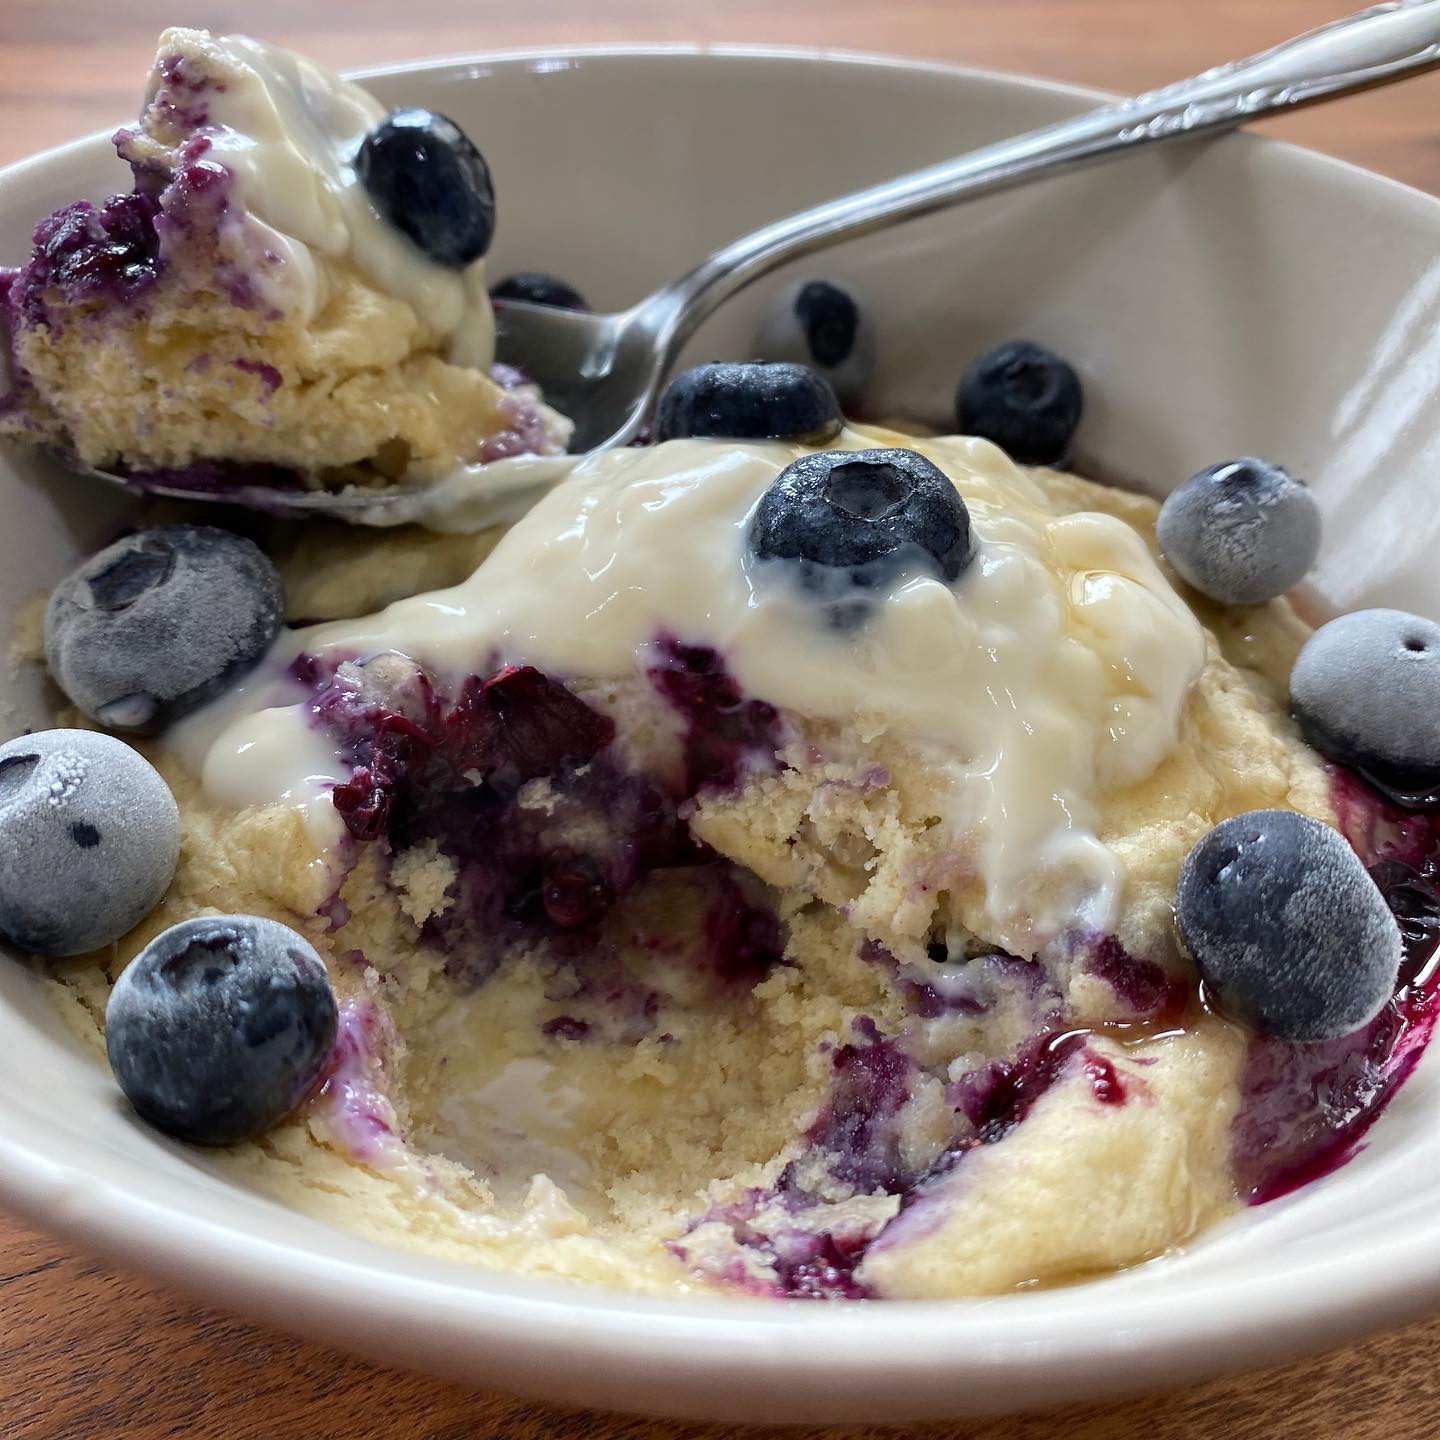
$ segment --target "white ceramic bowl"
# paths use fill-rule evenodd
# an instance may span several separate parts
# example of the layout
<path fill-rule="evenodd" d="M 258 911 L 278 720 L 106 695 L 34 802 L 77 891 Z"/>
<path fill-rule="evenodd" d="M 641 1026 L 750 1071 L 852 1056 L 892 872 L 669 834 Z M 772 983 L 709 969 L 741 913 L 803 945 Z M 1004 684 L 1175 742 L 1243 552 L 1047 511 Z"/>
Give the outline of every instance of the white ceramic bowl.
<path fill-rule="evenodd" d="M 129 1118 L 103 1068 L 72 1042 L 29 972 L 0 964 L 0 1198 L 33 1221 L 214 1301 L 381 1359 L 556 1401 L 729 1420 L 893 1420 L 1040 1406 L 1129 1388 L 1160 1387 L 1338 1342 L 1440 1303 L 1440 1052 L 1425 1059 L 1351 1166 L 1293 1197 L 1243 1214 L 1175 1256 L 1087 1285 L 972 1303 L 863 1305 L 638 1299 L 447 1266 L 356 1240 L 219 1179 L 199 1152 L 168 1143 Z M 1328 517 L 1318 591 L 1335 607 L 1394 602 L 1440 616 L 1440 569 L 1429 560 L 1440 520 L 1440 202 L 1330 160 L 1251 137 L 1141 157 L 925 221 L 836 253 L 823 268 L 850 278 L 878 307 L 881 348 L 878 405 L 943 418 L 961 364 L 982 347 L 1018 333 L 1047 342 L 1079 364 L 1087 383 L 1084 460 L 1163 490 L 1205 463 L 1246 452 L 1272 456 L 1313 480 Z M 745 229 L 799 206 L 1078 110 L 1096 97 L 1003 76 L 842 56 L 671 49 L 464 59 L 372 73 L 384 101 L 433 104 L 477 135 L 495 169 L 502 216 L 493 269 L 548 268 L 576 281 L 599 306 L 622 305 Z M 127 503 L 19 455 L 0 468 L 0 612 L 59 576 Z M 0 174 L 0 257 L 20 257 L 33 219 L 69 199 L 122 187 L 123 173 L 98 137 L 26 162 Z M 695 356 L 743 356 L 765 294 L 743 296 L 696 339 Z M 8 682 L 9 730 L 44 719 L 33 679 Z"/>

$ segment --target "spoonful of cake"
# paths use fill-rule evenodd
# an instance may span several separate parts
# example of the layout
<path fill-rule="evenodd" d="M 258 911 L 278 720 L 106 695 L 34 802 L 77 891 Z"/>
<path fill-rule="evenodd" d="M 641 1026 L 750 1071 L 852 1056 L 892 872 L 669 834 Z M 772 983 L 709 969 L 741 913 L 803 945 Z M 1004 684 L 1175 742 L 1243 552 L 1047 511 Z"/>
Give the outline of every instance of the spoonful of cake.
<path fill-rule="evenodd" d="M 979 197 L 1151 146 L 1225 131 L 1257 119 L 1422 73 L 1440 65 L 1440 0 L 1391 0 L 1249 58 L 819 205 L 736 240 L 624 312 L 604 315 L 498 298 L 492 310 L 482 271 L 494 223 L 494 195 L 484 158 L 454 123 L 423 109 L 386 112 L 367 92 L 296 56 L 249 39 L 173 29 L 164 34 L 139 127 L 116 136 L 137 177 L 135 191 L 97 207 L 78 201 L 40 222 L 30 263 L 0 276 L 0 309 L 12 329 L 13 389 L 0 400 L 0 433 L 51 447 L 73 468 L 136 491 L 377 525 L 431 521 L 463 508 L 465 529 L 508 519 L 565 470 L 565 457 L 628 444 L 655 415 L 662 389 L 686 342 L 723 301 L 773 270 L 815 251 Z M 683 434 L 683 407 L 660 408 L 658 438 Z"/>

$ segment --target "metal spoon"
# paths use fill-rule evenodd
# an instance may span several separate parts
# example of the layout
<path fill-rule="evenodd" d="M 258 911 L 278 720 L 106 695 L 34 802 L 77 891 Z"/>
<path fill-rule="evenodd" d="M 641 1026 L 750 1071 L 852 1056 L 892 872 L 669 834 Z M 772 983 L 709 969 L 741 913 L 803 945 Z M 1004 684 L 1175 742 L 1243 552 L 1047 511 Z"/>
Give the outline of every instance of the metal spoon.
<path fill-rule="evenodd" d="M 731 295 L 775 269 L 810 253 L 947 207 L 1159 143 L 1225 131 L 1258 118 L 1389 83 L 1440 66 L 1440 0 L 1392 0 L 1300 36 L 1256 56 L 888 181 L 775 222 L 721 249 L 684 276 L 619 314 L 589 314 L 513 302 L 496 303 L 498 359 L 525 371 L 541 388 L 548 402 L 576 422 L 571 451 L 582 453 L 628 444 L 648 418 L 680 350 L 703 320 Z M 335 493 L 194 495 L 170 487 L 165 494 L 255 504 L 279 514 L 335 516 L 366 525 L 426 518 L 427 506 L 414 489 Z M 525 472 L 522 464 L 514 470 L 496 503 L 513 512 Z M 484 507 L 470 504 L 469 523 L 482 519 Z M 124 484 L 120 477 L 97 471 L 102 477 Z"/>

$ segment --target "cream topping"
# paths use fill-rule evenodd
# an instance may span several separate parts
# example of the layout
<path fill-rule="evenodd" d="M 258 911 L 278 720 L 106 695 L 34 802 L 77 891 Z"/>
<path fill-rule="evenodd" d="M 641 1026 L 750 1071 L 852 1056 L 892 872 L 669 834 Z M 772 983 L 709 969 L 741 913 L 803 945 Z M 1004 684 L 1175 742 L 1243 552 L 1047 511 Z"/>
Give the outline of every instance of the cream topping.
<path fill-rule="evenodd" d="M 530 663 L 561 677 L 620 678 L 642 674 L 662 633 L 717 648 L 746 692 L 804 716 L 843 723 L 857 749 L 887 731 L 923 750 L 949 780 L 935 811 L 972 855 L 1001 931 L 1040 943 L 1073 924 L 1111 925 L 1124 879 L 1119 862 L 1094 835 L 1104 792 L 1147 776 L 1175 745 L 1183 705 L 1204 661 L 1203 631 L 1131 526 L 1098 512 L 1058 514 L 1039 477 L 1018 468 L 988 442 L 957 437 L 921 440 L 851 428 L 835 442 L 838 449 L 900 443 L 924 453 L 951 477 L 967 502 L 978 543 L 974 563 L 952 587 L 922 574 L 900 578 L 866 625 L 847 635 L 828 628 L 812 600 L 774 571 L 749 562 L 743 541 L 751 510 L 782 468 L 806 449 L 789 443 L 677 442 L 590 456 L 532 508 L 465 584 L 399 602 L 380 614 L 286 634 L 270 670 L 186 724 L 173 737 L 202 768 L 207 790 L 231 803 L 308 796 L 313 815 L 322 814 L 324 776 L 305 714 L 277 673 L 297 655 L 405 653 L 453 681 L 497 662 Z"/>
<path fill-rule="evenodd" d="M 163 33 L 147 99 L 167 83 L 162 68 L 168 56 L 179 55 L 213 81 L 197 98 L 208 113 L 203 132 L 211 139 L 213 157 L 232 171 L 238 199 L 263 235 L 263 246 L 281 259 L 265 273 L 278 298 L 312 316 L 328 299 L 323 267 L 316 259 L 353 264 L 376 288 L 410 304 L 438 339 L 448 341 L 452 361 L 487 369 L 493 358 L 493 319 L 480 260 L 461 272 L 435 263 L 378 213 L 357 176 L 352 162 L 364 135 L 387 114 L 371 94 L 298 54 L 243 36 L 214 36 L 204 31 L 172 27 Z"/>

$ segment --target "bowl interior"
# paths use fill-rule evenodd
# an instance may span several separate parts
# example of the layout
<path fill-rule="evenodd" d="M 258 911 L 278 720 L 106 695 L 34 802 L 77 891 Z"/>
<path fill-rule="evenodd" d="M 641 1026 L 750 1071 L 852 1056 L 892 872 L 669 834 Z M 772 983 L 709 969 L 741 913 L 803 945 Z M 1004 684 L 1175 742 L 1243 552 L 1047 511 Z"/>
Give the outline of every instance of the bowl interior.
<path fill-rule="evenodd" d="M 1424 1308 L 1434 1291 L 1433 1241 L 1440 1236 L 1440 1131 L 1433 1123 L 1440 1057 L 1426 1059 L 1351 1166 L 1292 1198 L 1246 1213 L 1178 1255 L 1081 1288 L 941 1306 L 819 1307 L 646 1302 L 440 1266 L 335 1232 L 218 1178 L 202 1157 L 138 1127 L 118 1102 L 101 1059 L 78 1041 L 28 970 L 0 965 L 0 1197 L 27 1215 L 229 1303 L 391 1359 L 557 1399 L 719 1418 L 893 1419 L 1050 1402 L 1127 1386 L 1167 1382 L 1300 1349 Z M 1311 481 L 1327 515 L 1327 539 L 1315 586 L 1327 606 L 1395 604 L 1440 617 L 1440 578 L 1428 558 L 1440 520 L 1433 481 L 1440 444 L 1440 203 L 1349 168 L 1272 143 L 1236 138 L 1149 154 L 936 217 L 838 250 L 804 272 L 844 277 L 869 301 L 878 320 L 880 367 L 868 411 L 947 423 L 953 386 L 969 357 L 1007 337 L 1040 339 L 1076 362 L 1088 386 L 1079 467 L 1164 492 L 1203 464 L 1249 452 L 1270 456 Z M 1055 87 L 939 68 L 753 52 L 668 51 L 483 59 L 377 73 L 367 81 L 386 103 L 423 103 L 450 114 L 475 136 L 494 168 L 501 216 L 491 275 L 543 268 L 575 282 L 598 307 L 622 307 L 739 233 L 801 206 L 1074 112 L 1086 99 Z M 130 504 L 24 453 L 0 457 L 0 613 L 8 614 L 121 522 Z M 56 205 L 125 187 L 125 172 L 98 138 L 0 173 L 0 258 L 21 257 L 33 222 Z M 690 359 L 743 358 L 777 277 L 731 303 L 692 342 Z M 46 721 L 37 677 L 17 672 L 0 681 L 6 733 Z"/>

